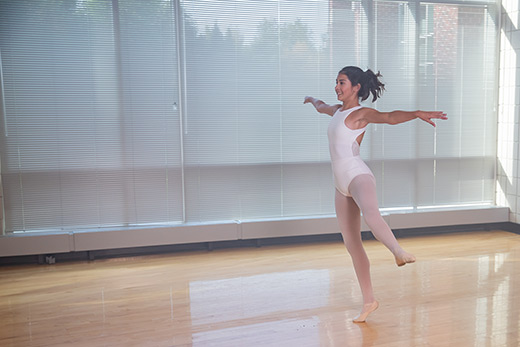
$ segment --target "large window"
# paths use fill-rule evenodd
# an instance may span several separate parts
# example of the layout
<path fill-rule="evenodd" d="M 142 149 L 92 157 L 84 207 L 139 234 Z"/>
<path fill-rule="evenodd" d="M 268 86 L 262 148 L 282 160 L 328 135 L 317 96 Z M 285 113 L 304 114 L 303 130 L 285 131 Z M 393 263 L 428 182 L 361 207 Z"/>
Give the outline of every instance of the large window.
<path fill-rule="evenodd" d="M 1 169 L 4 192 L 6 231 L 67 230 L 148 225 L 219 222 L 233 220 L 293 218 L 333 214 L 333 187 L 326 135 L 329 117 L 317 114 L 311 106 L 301 104 L 307 94 L 335 103 L 334 82 L 338 71 L 348 64 L 382 71 L 387 91 L 375 107 L 382 110 L 403 109 L 442 109 L 451 119 L 435 129 L 416 120 L 399 126 L 370 125 L 361 153 L 376 175 L 381 208 L 412 209 L 442 205 L 492 204 L 494 200 L 496 51 L 494 3 L 378 1 L 310 0 L 306 1 L 164 0 L 16 0 L 0 0 L 0 41 L 2 104 Z"/>

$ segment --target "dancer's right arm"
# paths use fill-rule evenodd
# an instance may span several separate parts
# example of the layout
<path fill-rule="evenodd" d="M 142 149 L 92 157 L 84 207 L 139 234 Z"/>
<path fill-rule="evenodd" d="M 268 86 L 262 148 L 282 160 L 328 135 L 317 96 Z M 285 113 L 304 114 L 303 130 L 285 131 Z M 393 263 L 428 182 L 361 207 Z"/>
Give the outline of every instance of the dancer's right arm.
<path fill-rule="evenodd" d="M 304 100 L 304 104 L 309 103 L 311 103 L 319 113 L 329 114 L 327 115 L 332 116 L 333 116 L 336 111 L 342 106 L 338 104 L 334 105 L 329 105 L 320 100 L 313 97 L 307 96 L 306 96 Z"/>

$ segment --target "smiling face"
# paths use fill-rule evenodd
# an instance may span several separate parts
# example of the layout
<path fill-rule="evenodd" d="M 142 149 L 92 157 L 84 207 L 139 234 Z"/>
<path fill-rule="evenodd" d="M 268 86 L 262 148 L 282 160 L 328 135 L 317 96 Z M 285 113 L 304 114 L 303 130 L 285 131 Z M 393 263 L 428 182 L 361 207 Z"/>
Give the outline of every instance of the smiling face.
<path fill-rule="evenodd" d="M 339 74 L 336 80 L 336 84 L 335 89 L 337 95 L 337 99 L 345 104 L 354 101 L 358 102 L 358 92 L 360 88 L 359 84 L 352 86 L 351 82 L 345 74 Z"/>

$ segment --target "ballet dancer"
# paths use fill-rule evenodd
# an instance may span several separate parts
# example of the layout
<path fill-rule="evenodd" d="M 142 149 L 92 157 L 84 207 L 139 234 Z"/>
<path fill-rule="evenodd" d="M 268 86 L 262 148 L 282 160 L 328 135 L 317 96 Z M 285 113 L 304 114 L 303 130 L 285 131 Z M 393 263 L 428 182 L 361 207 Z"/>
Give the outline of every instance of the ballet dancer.
<path fill-rule="evenodd" d="M 379 80 L 380 72 L 376 74 L 370 70 L 364 71 L 356 66 L 347 66 L 338 73 L 335 89 L 340 104 L 330 105 L 318 99 L 308 96 L 304 100 L 304 104 L 311 103 L 319 113 L 323 113 L 332 117 L 328 127 L 329 146 L 335 187 L 335 206 L 337 219 L 345 245 L 351 257 L 363 297 L 363 307 L 359 315 L 352 320 L 356 323 L 365 322 L 369 314 L 378 308 L 378 302 L 374 297 L 370 274 L 370 263 L 362 243 L 360 211 L 370 229 L 378 241 L 382 242 L 393 254 L 397 265 L 402 266 L 416 261 L 415 257 L 401 248 L 391 230 L 380 214 L 377 198 L 375 179 L 371 171 L 360 157 L 360 147 L 367 125 L 373 123 L 399 124 L 418 118 L 434 126 L 432 119 L 447 119 L 446 113 L 436 111 L 415 111 L 411 112 L 403 111 L 381 112 L 371 108 L 360 106 L 360 98 L 362 102 L 372 95 L 372 102 L 379 98 L 384 90 L 384 84 Z"/>

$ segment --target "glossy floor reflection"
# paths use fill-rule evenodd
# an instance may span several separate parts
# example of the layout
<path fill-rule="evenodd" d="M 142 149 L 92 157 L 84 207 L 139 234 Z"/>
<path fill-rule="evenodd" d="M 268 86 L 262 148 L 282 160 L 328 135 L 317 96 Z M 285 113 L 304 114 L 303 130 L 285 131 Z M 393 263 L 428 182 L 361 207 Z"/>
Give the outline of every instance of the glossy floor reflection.
<path fill-rule="evenodd" d="M 0 346 L 348 346 L 518 346 L 520 342 L 520 235 L 496 231 L 407 238 L 400 243 L 418 257 L 417 263 L 399 268 L 394 264 L 392 255 L 374 240 L 365 243 L 372 262 L 373 283 L 380 306 L 364 325 L 350 322 L 361 307 L 361 298 L 350 259 L 341 243 L 250 248 L 127 258 L 47 265 L 0 267 Z"/>

